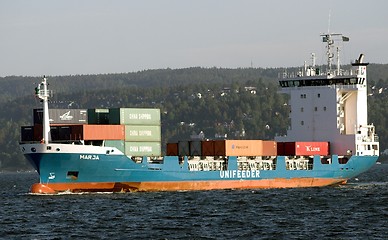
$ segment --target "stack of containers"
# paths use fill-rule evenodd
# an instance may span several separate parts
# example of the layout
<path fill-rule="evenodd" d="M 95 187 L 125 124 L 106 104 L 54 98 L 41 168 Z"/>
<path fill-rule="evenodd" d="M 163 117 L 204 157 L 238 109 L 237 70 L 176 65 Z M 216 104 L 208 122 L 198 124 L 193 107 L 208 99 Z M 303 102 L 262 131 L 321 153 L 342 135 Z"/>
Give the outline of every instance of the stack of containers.
<path fill-rule="evenodd" d="M 51 141 L 58 141 L 71 140 L 71 129 L 73 125 L 87 124 L 88 122 L 87 109 L 49 109 L 49 118 L 51 137 Z M 43 137 L 43 109 L 33 109 L 33 126 L 23 126 L 21 129 L 21 141 L 40 141 Z"/>
<path fill-rule="evenodd" d="M 128 156 L 161 156 L 161 122 L 159 109 L 137 108 L 113 108 L 111 109 L 49 109 L 51 142 L 66 142 L 78 140 L 88 141 L 88 144 L 97 141 L 101 143 L 104 142 L 106 146 L 115 147 Z M 43 113 L 42 109 L 34 109 L 33 114 L 34 126 L 23 126 L 21 129 L 21 141 L 40 141 L 43 137 Z"/>
<path fill-rule="evenodd" d="M 257 140 L 207 140 L 205 141 L 180 141 L 177 143 L 167 143 L 167 155 L 192 156 L 258 156 L 277 156 L 277 144 L 275 141 Z"/>
<path fill-rule="evenodd" d="M 115 147 L 129 156 L 161 156 L 161 128 L 160 109 L 140 108 L 112 108 L 107 112 L 100 109 L 88 109 L 89 123 L 99 124 L 101 122 L 107 123 L 110 125 L 119 125 L 123 127 L 124 131 L 123 139 L 111 139 L 105 140 L 105 146 Z"/>

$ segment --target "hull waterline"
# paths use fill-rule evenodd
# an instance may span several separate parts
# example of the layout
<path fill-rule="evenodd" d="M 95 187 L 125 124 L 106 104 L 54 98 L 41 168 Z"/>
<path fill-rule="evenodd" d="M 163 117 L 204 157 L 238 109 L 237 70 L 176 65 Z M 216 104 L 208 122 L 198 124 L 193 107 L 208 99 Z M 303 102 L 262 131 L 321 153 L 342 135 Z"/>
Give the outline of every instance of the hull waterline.
<path fill-rule="evenodd" d="M 261 189 L 284 188 L 294 188 L 317 187 L 332 186 L 346 183 L 347 179 L 308 179 L 304 178 L 286 179 L 276 178 L 278 179 L 253 180 L 215 181 L 177 182 L 150 182 L 104 183 L 45 183 L 47 184 L 37 183 L 31 187 L 31 193 L 40 194 L 53 194 L 63 192 L 70 192 L 74 193 L 85 192 L 130 192 L 139 191 L 144 192 L 167 191 L 190 191 L 213 190 L 238 189 Z"/>

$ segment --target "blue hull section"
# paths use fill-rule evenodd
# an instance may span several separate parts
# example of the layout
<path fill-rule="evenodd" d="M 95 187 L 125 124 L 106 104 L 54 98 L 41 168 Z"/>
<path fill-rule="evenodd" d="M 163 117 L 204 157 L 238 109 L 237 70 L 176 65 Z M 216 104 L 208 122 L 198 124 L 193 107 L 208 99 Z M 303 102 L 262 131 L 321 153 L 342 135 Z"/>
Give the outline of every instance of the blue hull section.
<path fill-rule="evenodd" d="M 82 158 L 80 154 L 70 153 L 53 154 L 49 153 L 31 153 L 25 155 L 34 167 L 35 166 L 40 176 L 41 183 L 73 183 L 92 182 L 96 183 L 103 182 L 149 182 L 204 181 L 254 180 L 277 179 L 309 178 L 326 179 L 336 179 L 345 180 L 356 176 L 372 167 L 377 160 L 378 156 L 353 156 L 348 160 L 346 164 L 340 164 L 336 155 L 332 156 L 332 164 L 322 164 L 319 156 L 315 156 L 313 160 L 312 169 L 306 170 L 288 170 L 286 166 L 286 161 L 285 157 L 278 156 L 276 162 L 276 166 L 274 170 L 238 170 L 236 157 L 229 157 L 227 170 L 215 171 L 190 171 L 188 165 L 188 160 L 186 157 L 180 164 L 178 157 L 170 156 L 164 157 L 163 163 L 148 163 L 145 157 L 141 163 L 136 163 L 126 156 L 120 155 L 94 155 L 88 159 Z"/>

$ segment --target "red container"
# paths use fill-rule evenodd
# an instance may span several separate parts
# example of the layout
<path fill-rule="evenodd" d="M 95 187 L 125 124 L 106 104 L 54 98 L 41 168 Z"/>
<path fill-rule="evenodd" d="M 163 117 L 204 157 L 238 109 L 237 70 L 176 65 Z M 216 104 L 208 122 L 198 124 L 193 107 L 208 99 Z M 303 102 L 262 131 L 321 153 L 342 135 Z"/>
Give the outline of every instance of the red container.
<path fill-rule="evenodd" d="M 41 141 L 43 137 L 43 126 L 40 124 L 35 124 L 33 128 L 33 130 L 34 138 L 33 136 L 34 141 Z"/>
<path fill-rule="evenodd" d="M 167 143 L 166 155 L 169 156 L 178 156 L 178 143 Z"/>
<path fill-rule="evenodd" d="M 208 141 L 201 141 L 202 155 L 203 156 L 215 156 L 215 152 L 214 141 L 210 141 L 212 140 Z"/>
<path fill-rule="evenodd" d="M 325 156 L 330 154 L 329 153 L 329 142 L 285 142 L 284 144 L 284 148 L 285 154 L 283 155 L 292 156 L 296 156 L 294 155 L 300 156 L 321 155 Z"/>
<path fill-rule="evenodd" d="M 76 125 L 68 124 L 70 125 L 56 124 L 50 124 L 50 132 L 52 141 L 83 140 L 124 140 L 125 136 L 124 125 Z M 43 126 L 37 123 L 34 127 L 34 141 L 40 141 L 43 136 Z"/>
<path fill-rule="evenodd" d="M 225 150 L 225 140 L 218 140 L 214 141 L 214 155 L 217 156 L 224 156 L 226 155 Z"/>
<path fill-rule="evenodd" d="M 72 125 L 71 128 L 71 140 L 124 140 L 125 136 L 124 125 Z"/>
<path fill-rule="evenodd" d="M 277 155 L 280 156 L 284 156 L 285 154 L 285 143 L 283 142 L 277 142 Z"/>

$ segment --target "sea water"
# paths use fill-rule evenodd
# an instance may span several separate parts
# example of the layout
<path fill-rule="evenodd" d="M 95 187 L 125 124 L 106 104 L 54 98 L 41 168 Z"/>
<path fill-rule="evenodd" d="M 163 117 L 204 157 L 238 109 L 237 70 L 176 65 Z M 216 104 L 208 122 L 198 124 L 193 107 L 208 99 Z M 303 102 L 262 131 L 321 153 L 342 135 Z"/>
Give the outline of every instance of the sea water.
<path fill-rule="evenodd" d="M 38 181 L 38 173 L 0 173 L 0 238 L 5 239 L 177 239 L 387 239 L 388 233 L 388 164 L 378 164 L 369 171 L 351 180 L 349 184 L 336 187 L 292 189 L 242 190 L 133 193 L 40 195 L 32 195 L 28 193 L 30 185 Z"/>

